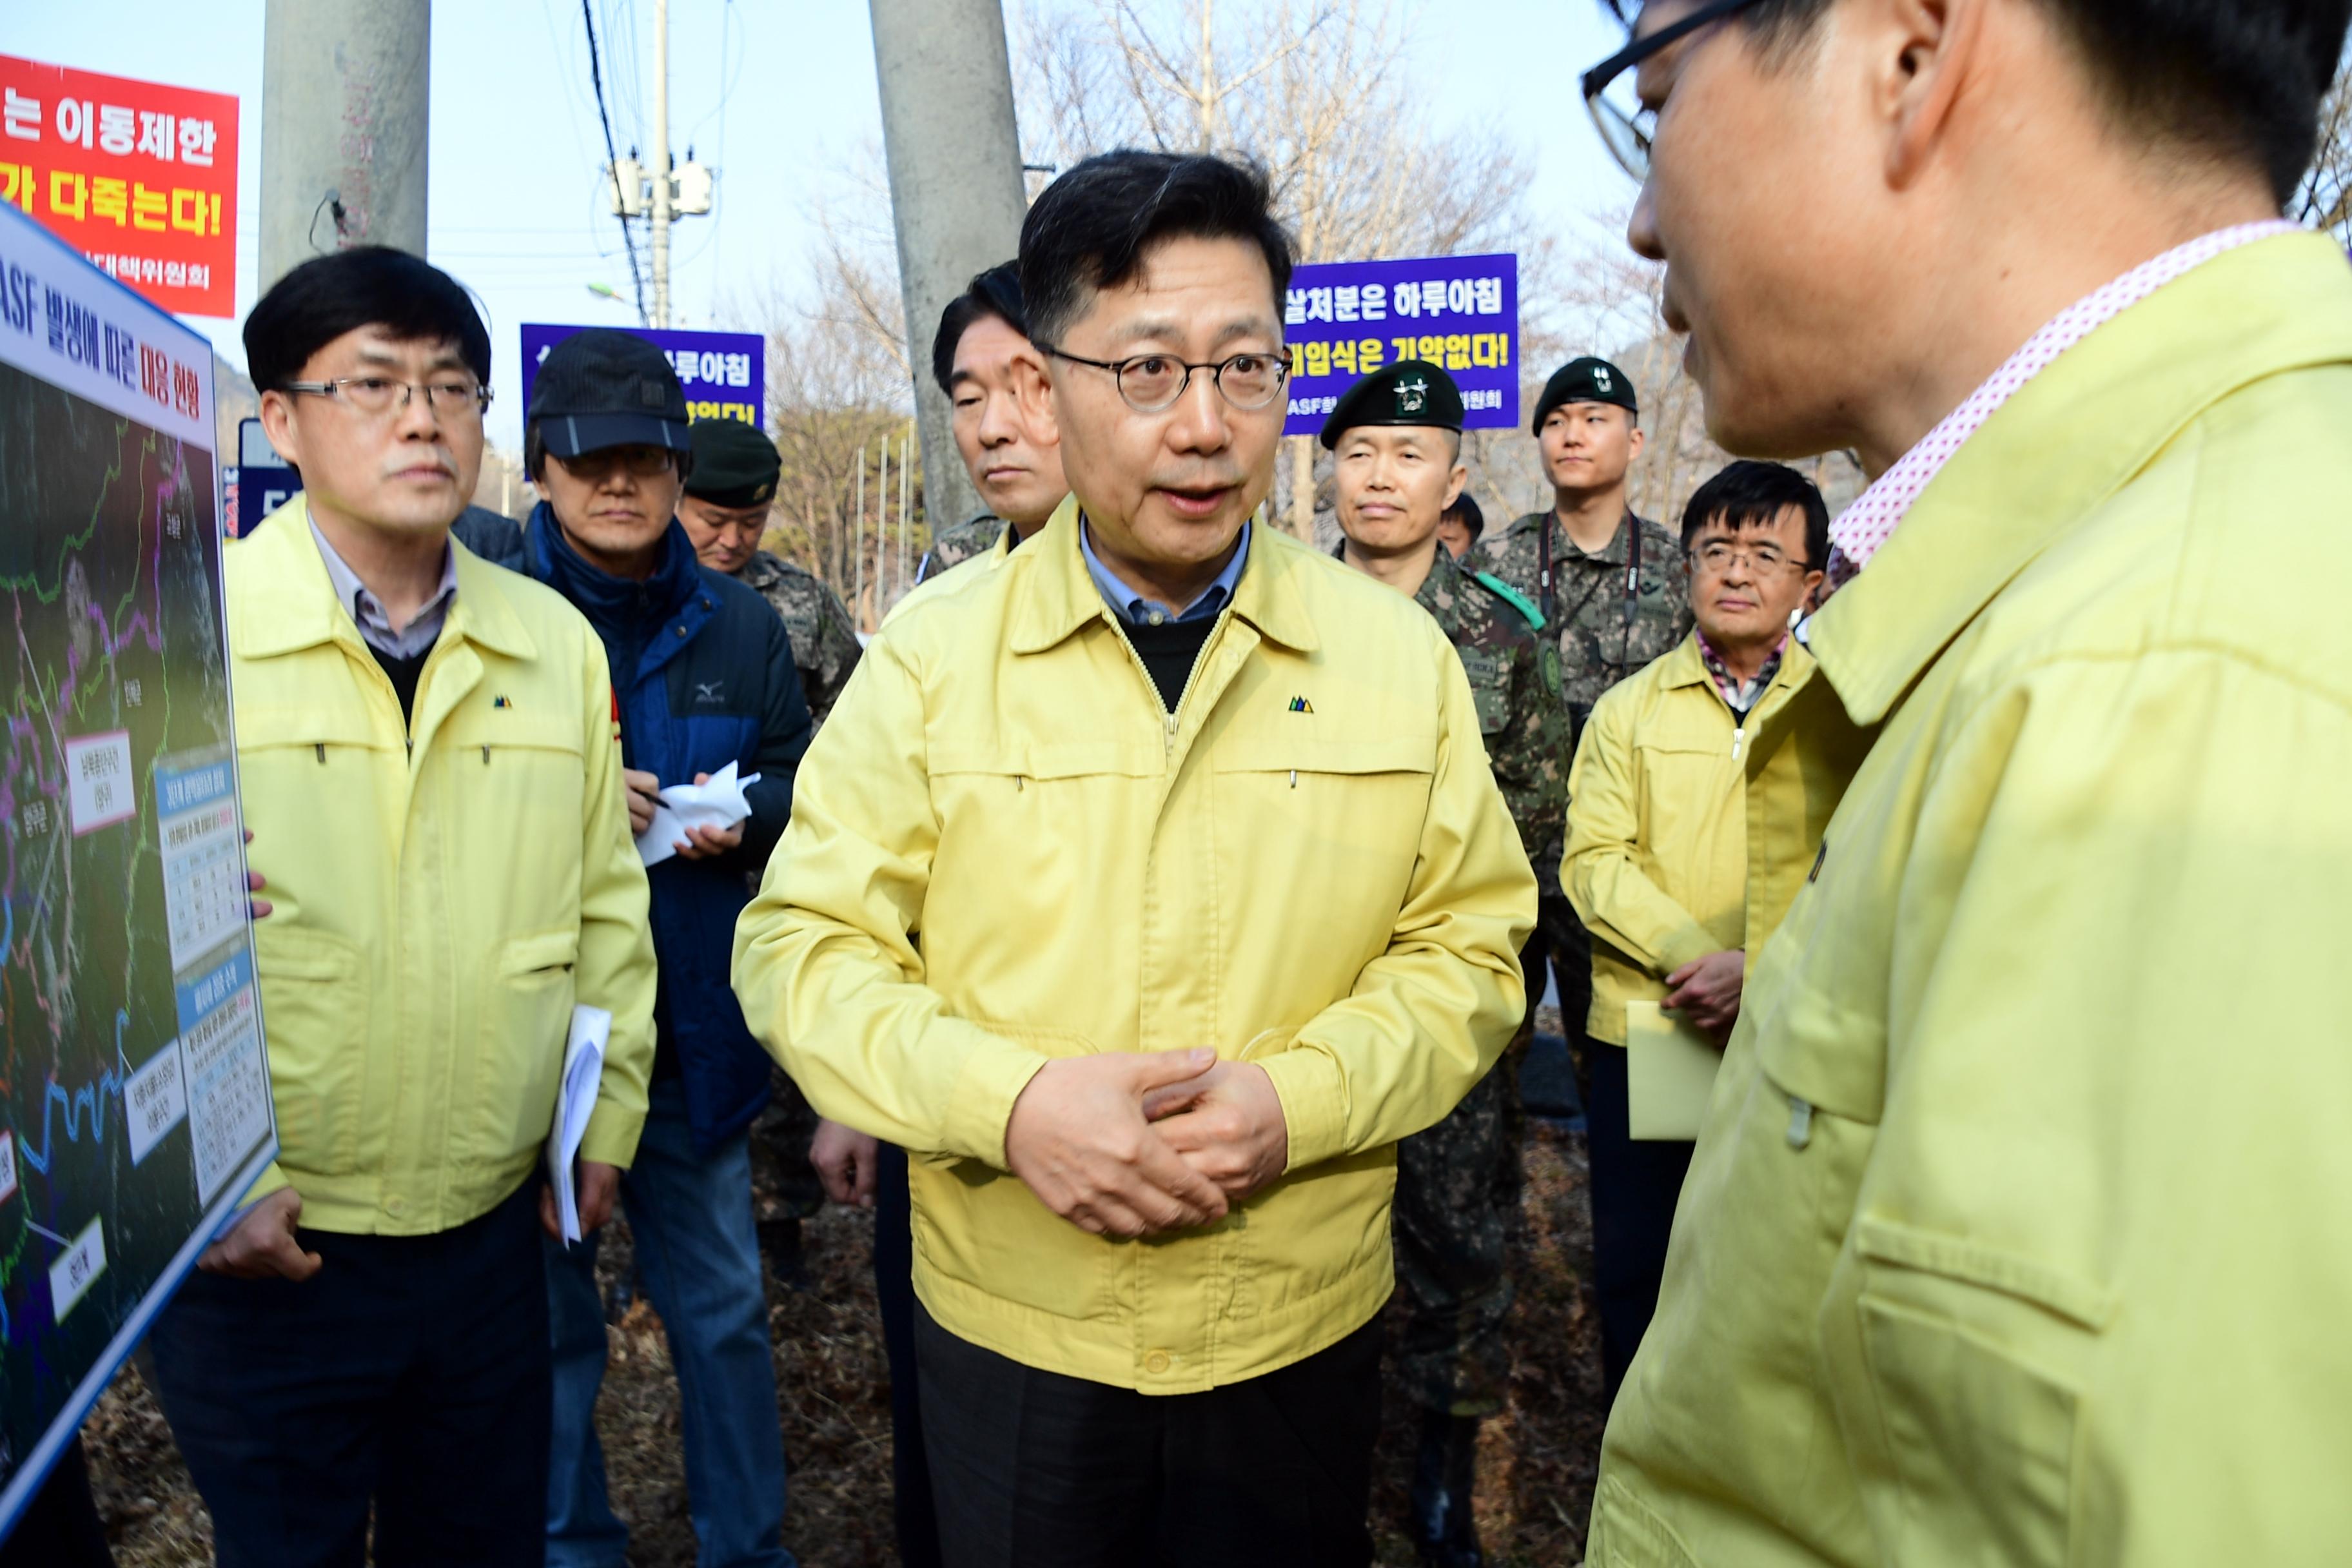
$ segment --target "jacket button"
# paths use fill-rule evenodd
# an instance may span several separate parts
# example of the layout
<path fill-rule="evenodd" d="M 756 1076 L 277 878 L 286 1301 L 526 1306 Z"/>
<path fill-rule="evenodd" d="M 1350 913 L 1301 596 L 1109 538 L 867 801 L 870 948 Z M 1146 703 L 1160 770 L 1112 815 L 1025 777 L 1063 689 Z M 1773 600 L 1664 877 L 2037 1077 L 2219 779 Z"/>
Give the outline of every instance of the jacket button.
<path fill-rule="evenodd" d="M 386 1200 L 384 1206 L 386 1212 L 394 1216 L 401 1215 L 404 1211 L 404 1200 L 397 1196 L 393 1196 Z"/>
<path fill-rule="evenodd" d="M 683 639 L 687 635 L 687 629 L 682 626 L 675 627 L 676 636 Z"/>
<path fill-rule="evenodd" d="M 1164 1374 L 1171 1366 L 1171 1358 L 1165 1351 L 1154 1350 L 1148 1353 L 1144 1362 L 1145 1371 L 1153 1375 Z"/>

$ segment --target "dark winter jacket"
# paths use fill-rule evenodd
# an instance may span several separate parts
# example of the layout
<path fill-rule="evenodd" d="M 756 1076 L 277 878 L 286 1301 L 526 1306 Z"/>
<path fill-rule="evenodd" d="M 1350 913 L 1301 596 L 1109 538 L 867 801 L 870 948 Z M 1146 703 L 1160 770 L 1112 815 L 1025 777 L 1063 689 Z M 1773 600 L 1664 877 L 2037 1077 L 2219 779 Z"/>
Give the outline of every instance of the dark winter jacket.
<path fill-rule="evenodd" d="M 655 574 L 642 582 L 611 576 L 585 562 L 562 538 L 544 501 L 527 524 L 524 573 L 555 588 L 587 617 L 605 646 L 618 711 L 625 766 L 652 773 L 664 788 L 736 763 L 740 773 L 761 775 L 746 792 L 752 809 L 738 852 L 709 860 L 673 857 L 650 868 L 651 921 L 659 969 L 657 1076 L 680 1075 L 694 1142 L 706 1152 L 742 1131 L 768 1100 L 770 1062 L 746 1027 L 728 974 L 735 921 L 747 899 L 747 873 L 761 869 L 790 816 L 793 775 L 813 731 L 784 625 L 758 593 L 698 565 L 684 530 L 673 521 Z"/>

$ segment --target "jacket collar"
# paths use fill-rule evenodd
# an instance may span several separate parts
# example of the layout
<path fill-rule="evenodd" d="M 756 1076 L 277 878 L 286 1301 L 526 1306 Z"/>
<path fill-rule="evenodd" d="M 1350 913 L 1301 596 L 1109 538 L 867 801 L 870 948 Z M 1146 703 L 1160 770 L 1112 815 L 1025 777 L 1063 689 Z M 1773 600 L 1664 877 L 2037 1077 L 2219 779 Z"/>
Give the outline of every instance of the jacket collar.
<path fill-rule="evenodd" d="M 255 553 L 262 568 L 239 584 L 252 608 L 233 622 L 236 654 L 252 658 L 277 657 L 341 640 L 364 655 L 365 646 L 337 598 L 333 583 L 311 533 L 305 496 L 299 493 L 232 547 Z M 497 581 L 503 572 L 475 556 L 452 537 L 451 552 L 458 584 L 442 637 L 461 637 L 512 658 L 534 658 L 538 649 Z"/>
<path fill-rule="evenodd" d="M 1957 451 L 1863 574 L 1836 594 L 1808 626 L 1807 643 L 1855 724 L 1876 725 L 1954 638 L 2033 560 L 2144 468 L 2196 417 L 2236 391 L 2275 374 L 2352 360 L 2352 297 L 2343 254 L 2329 238 L 2314 233 L 2258 241 L 2199 267 L 2090 334 L 2027 384 Z"/>
<path fill-rule="evenodd" d="M 1077 500 L 1066 498 L 1040 533 L 1008 558 L 1004 570 L 1022 574 L 1011 581 L 1010 647 L 1017 654 L 1036 653 L 1055 646 L 1091 620 L 1110 620 L 1110 613 L 1087 567 L 1080 549 Z M 1270 639 L 1301 653 L 1313 652 L 1320 643 L 1294 577 L 1310 551 L 1270 527 L 1254 528 L 1250 555 L 1231 599 L 1231 612 Z"/>

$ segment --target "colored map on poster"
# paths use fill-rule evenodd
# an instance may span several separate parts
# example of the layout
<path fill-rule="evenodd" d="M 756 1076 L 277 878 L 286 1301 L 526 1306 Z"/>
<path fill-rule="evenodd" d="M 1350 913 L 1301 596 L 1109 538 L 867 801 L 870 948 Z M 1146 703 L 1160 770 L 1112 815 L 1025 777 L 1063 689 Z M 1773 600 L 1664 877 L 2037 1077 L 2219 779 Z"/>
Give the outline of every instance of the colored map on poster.
<path fill-rule="evenodd" d="M 0 1529 L 275 1144 L 247 921 L 226 670 L 208 364 L 192 336 L 7 213 L 0 213 Z"/>

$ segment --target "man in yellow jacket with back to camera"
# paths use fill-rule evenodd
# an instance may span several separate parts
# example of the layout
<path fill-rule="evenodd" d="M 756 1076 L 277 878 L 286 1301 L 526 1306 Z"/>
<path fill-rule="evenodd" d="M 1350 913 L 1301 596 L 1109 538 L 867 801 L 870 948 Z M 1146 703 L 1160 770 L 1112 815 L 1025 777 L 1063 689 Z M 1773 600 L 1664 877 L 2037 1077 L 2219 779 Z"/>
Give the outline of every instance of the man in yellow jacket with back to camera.
<path fill-rule="evenodd" d="M 1041 362 L 1029 388 L 1038 429 L 1056 432 L 1073 496 L 1035 538 L 992 567 L 944 574 L 884 626 L 802 769 L 793 819 L 738 931 L 734 978 L 749 1020 L 824 1115 L 911 1150 L 921 1404 L 947 1561 L 959 1568 L 1147 1562 L 1231 1567 L 1362 1563 L 1380 1392 L 1378 1310 L 1393 1288 L 1388 1212 L 1397 1141 L 1438 1121 L 1495 1062 L 1524 1009 L 1517 952 L 1534 924 L 1535 882 L 1481 746 L 1479 716 L 1460 662 L 1433 621 L 1408 599 L 1251 519 L 1268 492 L 1286 407 L 1282 299 L 1291 258 L 1260 174 L 1210 157 L 1118 152 L 1079 163 L 1040 195 L 1024 225 L 1021 280 Z"/>
<path fill-rule="evenodd" d="M 2333 977 L 2352 940 L 2352 632 L 2335 569 L 2352 533 L 2352 268 L 2336 240 L 2280 221 L 2314 150 L 2318 107 L 2344 54 L 2347 0 L 2156 5 L 2091 0 L 1660 0 L 1641 9 L 1633 47 L 1584 79 L 1610 144 L 1645 183 L 1632 222 L 1722 446 L 1762 457 L 1855 449 L 1873 485 L 1831 528 L 1832 598 L 1802 629 L 1818 672 L 1778 719 L 1811 767 L 1849 741 L 1865 748 L 1785 918 L 1753 963 L 1675 1215 L 1658 1307 L 1607 1426 L 1586 1560 L 1596 1567 L 2341 1565 L 2352 1552 L 2352 1040 Z"/>

